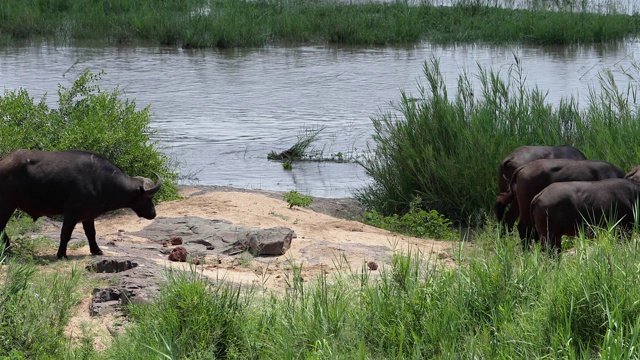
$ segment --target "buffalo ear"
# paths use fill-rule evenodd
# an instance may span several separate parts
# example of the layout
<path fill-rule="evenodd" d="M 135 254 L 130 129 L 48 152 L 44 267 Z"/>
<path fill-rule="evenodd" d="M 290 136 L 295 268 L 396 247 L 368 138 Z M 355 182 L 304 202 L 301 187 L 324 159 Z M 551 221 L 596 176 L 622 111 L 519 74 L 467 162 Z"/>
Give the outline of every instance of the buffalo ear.
<path fill-rule="evenodd" d="M 640 177 L 636 176 L 638 175 L 638 171 L 640 167 L 636 167 L 636 168 L 632 170 L 627 174 L 626 174 L 624 178 L 635 182 L 640 182 Z"/>
<path fill-rule="evenodd" d="M 504 192 L 503 193 L 499 193 L 497 200 L 500 204 L 505 205 L 508 203 L 508 193 Z"/>

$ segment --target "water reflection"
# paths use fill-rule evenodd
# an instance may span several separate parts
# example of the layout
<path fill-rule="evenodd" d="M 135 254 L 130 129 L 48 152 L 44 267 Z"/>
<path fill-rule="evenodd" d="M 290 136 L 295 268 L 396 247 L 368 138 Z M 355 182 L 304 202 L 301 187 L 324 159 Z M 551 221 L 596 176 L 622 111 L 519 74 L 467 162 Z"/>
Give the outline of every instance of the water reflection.
<path fill-rule="evenodd" d="M 401 89 L 414 95 L 425 62 L 433 57 L 440 59 L 441 68 L 451 94 L 454 94 L 458 76 L 465 71 L 475 78 L 478 67 L 491 68 L 506 76 L 516 56 L 520 59 L 527 85 L 548 91 L 548 101 L 556 105 L 562 97 L 575 96 L 583 104 L 600 71 L 611 68 L 622 85 L 628 80 L 621 71 L 630 68 L 638 53 L 638 41 L 629 41 L 601 46 L 533 47 L 486 46 L 477 44 L 443 46 L 423 43 L 416 46 L 395 48 L 367 48 L 312 46 L 222 50 L 184 50 L 175 48 L 91 46 L 59 47 L 48 45 L 0 49 L 0 85 L 7 89 L 25 88 L 36 98 L 49 94 L 47 102 L 55 106 L 57 85 L 70 86 L 73 80 L 87 68 L 95 72 L 105 69 L 102 88 L 118 86 L 141 107 L 149 105 L 154 116 L 152 126 L 159 131 L 158 139 L 166 151 L 182 163 L 181 172 L 185 175 L 197 175 L 200 183 L 206 185 L 231 185 L 240 187 L 287 191 L 295 189 L 314 196 L 344 197 L 368 181 L 365 172 L 354 164 L 310 163 L 295 164 L 292 171 L 285 171 L 280 163 L 265 160 L 269 151 L 282 151 L 293 145 L 300 130 L 325 127 L 316 147 L 326 153 L 360 154 L 364 151 L 372 133 L 371 116 L 391 109 L 390 102 L 399 100 Z"/>

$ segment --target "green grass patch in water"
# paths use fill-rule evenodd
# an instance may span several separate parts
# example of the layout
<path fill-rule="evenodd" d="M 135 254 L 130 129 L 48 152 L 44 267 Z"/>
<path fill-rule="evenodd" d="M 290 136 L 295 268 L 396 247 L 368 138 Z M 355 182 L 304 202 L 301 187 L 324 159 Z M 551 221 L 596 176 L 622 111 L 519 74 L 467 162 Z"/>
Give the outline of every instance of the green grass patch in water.
<path fill-rule="evenodd" d="M 98 1 L 84 0 L 5 0 L 0 5 L 0 41 L 7 44 L 27 40 L 47 39 L 65 43 L 86 40 L 100 40 L 115 43 L 146 42 L 161 45 L 175 45 L 187 48 L 212 48 L 250 47 L 284 43 L 341 44 L 376 46 L 412 44 L 422 41 L 445 43 L 496 43 L 553 44 L 557 45 L 611 42 L 638 35 L 640 17 L 617 12 L 614 7 L 599 13 L 562 6 L 551 11 L 537 7 L 526 9 L 512 9 L 479 2 L 460 2 L 452 6 L 438 6 L 428 2 L 413 4 L 405 1 L 356 3 L 306 0 L 285 1 L 189 0 L 185 1 L 131 0 Z"/>

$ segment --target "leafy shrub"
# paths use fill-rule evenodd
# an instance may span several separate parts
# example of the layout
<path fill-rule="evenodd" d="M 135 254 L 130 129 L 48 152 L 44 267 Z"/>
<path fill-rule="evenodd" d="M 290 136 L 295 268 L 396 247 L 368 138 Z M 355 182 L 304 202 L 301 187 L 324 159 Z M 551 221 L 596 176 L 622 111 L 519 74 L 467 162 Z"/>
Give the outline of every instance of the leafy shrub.
<path fill-rule="evenodd" d="M 294 190 L 284 194 L 284 198 L 288 203 L 290 208 L 293 208 L 295 206 L 301 207 L 305 207 L 310 206 L 313 201 L 312 196 L 303 195 Z"/>
<path fill-rule="evenodd" d="M 54 151 L 58 150 L 77 149 L 93 151 L 104 156 L 131 176 L 143 176 L 155 179 L 154 172 L 166 180 L 157 198 L 172 198 L 177 197 L 175 164 L 163 153 L 159 151 L 157 142 L 151 139 L 156 132 L 149 127 L 151 116 L 148 107 L 140 110 L 136 108 L 135 100 L 122 99 L 120 90 L 102 91 L 97 84 L 103 73 L 96 74 L 86 71 L 69 88 L 59 85 L 57 109 L 50 109 L 46 103 L 46 95 L 37 104 L 24 88 L 13 91 L 5 90 L 4 96 L 0 97 L 0 155 L 4 156 L 15 149 L 22 148 Z"/>
<path fill-rule="evenodd" d="M 383 216 L 375 210 L 365 212 L 363 222 L 370 225 L 391 231 L 416 237 L 454 240 L 458 238 L 455 232 L 451 227 L 453 223 L 435 210 L 427 211 L 419 208 L 422 201 L 418 196 L 410 203 L 410 210 L 406 213 L 400 216 L 396 214 L 389 216 Z"/>

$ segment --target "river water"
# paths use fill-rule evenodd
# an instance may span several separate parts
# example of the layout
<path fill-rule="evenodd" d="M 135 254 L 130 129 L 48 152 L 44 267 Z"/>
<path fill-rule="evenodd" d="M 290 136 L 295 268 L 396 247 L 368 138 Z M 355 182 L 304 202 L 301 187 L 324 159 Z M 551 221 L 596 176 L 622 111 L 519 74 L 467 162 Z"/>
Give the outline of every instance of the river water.
<path fill-rule="evenodd" d="M 235 50 L 190 50 L 157 47 L 73 46 L 58 47 L 50 44 L 0 49 L 0 87 L 9 90 L 24 88 L 38 100 L 46 93 L 49 106 L 55 106 L 58 83 L 68 87 L 76 77 L 87 69 L 106 72 L 100 85 L 104 90 L 117 86 L 141 108 L 150 104 L 153 115 L 151 126 L 158 131 L 157 139 L 165 152 L 180 162 L 179 172 L 186 178 L 203 185 L 226 185 L 243 188 L 285 191 L 295 190 L 318 197 L 347 197 L 370 181 L 365 172 L 354 163 L 316 162 L 295 163 L 292 170 L 284 170 L 281 163 L 266 160 L 270 151 L 280 152 L 292 146 L 305 131 L 323 128 L 314 149 L 326 156 L 340 152 L 347 156 L 358 156 L 365 152 L 373 131 L 371 117 L 391 109 L 390 103 L 399 100 L 401 90 L 417 95 L 416 84 L 422 81 L 423 64 L 433 57 L 440 59 L 441 69 L 449 87 L 454 93 L 458 76 L 465 71 L 474 76 L 479 66 L 506 74 L 516 55 L 521 61 L 528 86 L 536 86 L 548 92 L 549 103 L 556 104 L 564 97 L 574 96 L 584 103 L 590 86 L 597 86 L 597 73 L 607 69 L 612 70 L 623 87 L 629 82 L 623 72 L 630 71 L 640 51 L 639 41 L 631 40 L 612 45 L 598 46 L 544 47 L 466 45 L 444 46 L 425 43 L 410 47 L 367 48 L 315 46 L 275 47 Z"/>

